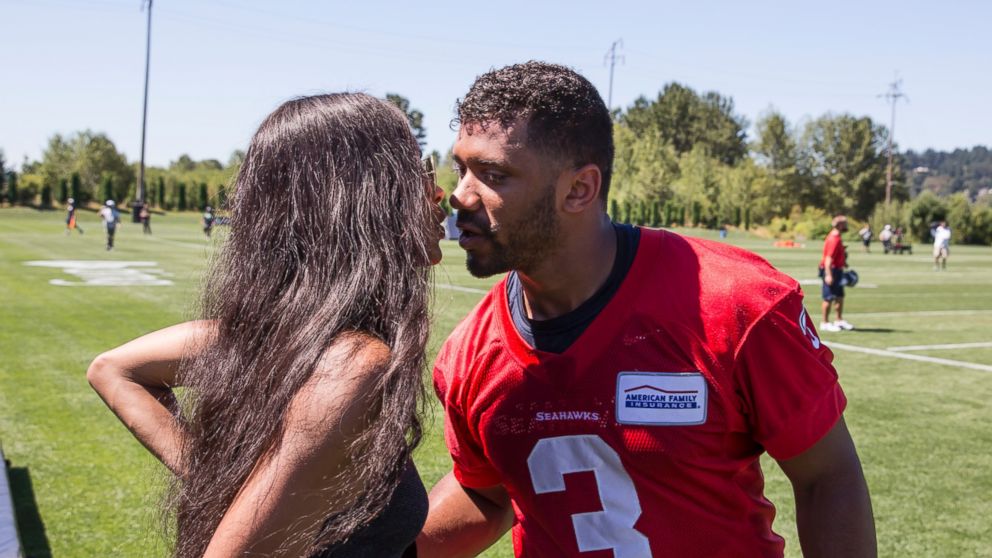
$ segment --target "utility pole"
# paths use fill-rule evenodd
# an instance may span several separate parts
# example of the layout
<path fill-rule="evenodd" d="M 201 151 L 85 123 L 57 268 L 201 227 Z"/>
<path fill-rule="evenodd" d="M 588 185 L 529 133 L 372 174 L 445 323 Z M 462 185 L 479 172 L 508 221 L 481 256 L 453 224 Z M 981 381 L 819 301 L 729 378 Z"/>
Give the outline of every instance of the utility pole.
<path fill-rule="evenodd" d="M 612 111 L 612 96 L 613 86 L 614 68 L 617 62 L 623 63 L 625 58 L 621 55 L 617 55 L 617 47 L 623 48 L 623 43 L 622 39 L 617 39 L 612 44 L 610 48 L 604 57 L 604 65 L 609 65 L 610 70 L 609 87 L 608 99 L 607 106 L 608 110 Z"/>
<path fill-rule="evenodd" d="M 887 150 L 888 161 L 886 177 L 886 194 L 885 201 L 887 207 L 891 202 L 893 163 L 893 149 L 892 151 L 895 124 L 896 108 L 896 104 L 900 98 L 905 98 L 908 102 L 908 97 L 900 91 L 902 79 L 896 79 L 889 84 L 889 90 L 885 93 L 878 96 L 883 97 L 891 104 L 891 123 L 888 135 Z"/>
<path fill-rule="evenodd" d="M 134 223 L 140 222 L 140 215 L 141 207 L 144 203 L 146 199 L 145 172 L 145 156 L 146 134 L 150 56 L 151 27 L 152 19 L 152 6 L 153 0 L 143 0 L 142 5 L 143 10 L 147 4 L 146 58 L 142 127 L 139 175 L 135 202 L 132 205 L 132 219 Z"/>

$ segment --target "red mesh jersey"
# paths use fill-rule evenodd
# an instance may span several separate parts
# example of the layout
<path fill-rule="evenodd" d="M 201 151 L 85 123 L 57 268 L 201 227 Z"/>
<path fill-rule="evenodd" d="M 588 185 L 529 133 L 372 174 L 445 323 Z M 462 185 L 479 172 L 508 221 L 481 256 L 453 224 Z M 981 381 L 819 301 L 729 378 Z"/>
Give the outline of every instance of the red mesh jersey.
<path fill-rule="evenodd" d="M 828 349 L 821 344 L 803 306 L 799 285 L 754 254 L 721 244 L 643 228 L 637 256 L 619 291 L 586 331 L 562 355 L 535 351 L 520 338 L 508 314 L 505 281 L 500 282 L 453 332 L 438 355 L 434 373 L 436 391 L 445 408 L 445 435 L 457 479 L 468 488 L 503 484 L 513 499 L 516 517 L 513 538 L 517 557 L 643 558 L 667 556 L 744 557 L 782 556 L 784 541 L 771 530 L 775 509 L 764 497 L 759 457 L 764 451 L 781 460 L 798 455 L 819 440 L 838 420 L 846 403 Z"/>

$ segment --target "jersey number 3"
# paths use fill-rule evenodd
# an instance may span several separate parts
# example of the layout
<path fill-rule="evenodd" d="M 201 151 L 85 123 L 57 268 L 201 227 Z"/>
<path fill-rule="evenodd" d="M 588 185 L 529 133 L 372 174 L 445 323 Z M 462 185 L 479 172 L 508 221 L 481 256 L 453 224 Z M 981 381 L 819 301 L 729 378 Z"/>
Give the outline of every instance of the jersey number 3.
<path fill-rule="evenodd" d="M 579 552 L 613 549 L 615 558 L 648 558 L 652 556 L 648 539 L 633 527 L 641 514 L 641 509 L 633 482 L 624 469 L 617 453 L 597 435 L 576 435 L 542 439 L 536 444 L 527 461 L 536 494 L 565 491 L 564 474 L 592 471 L 595 475 L 602 511 L 572 514 L 572 521 Z"/>

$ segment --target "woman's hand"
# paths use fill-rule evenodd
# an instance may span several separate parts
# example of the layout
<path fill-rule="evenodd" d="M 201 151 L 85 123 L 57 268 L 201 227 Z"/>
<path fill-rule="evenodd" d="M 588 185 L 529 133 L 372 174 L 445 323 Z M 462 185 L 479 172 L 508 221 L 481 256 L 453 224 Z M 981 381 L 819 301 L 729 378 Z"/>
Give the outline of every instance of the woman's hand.
<path fill-rule="evenodd" d="M 139 441 L 176 475 L 182 476 L 180 453 L 182 431 L 176 419 L 178 408 L 172 388 L 176 386 L 176 373 L 183 356 L 192 356 L 210 344 L 215 335 L 215 325 L 208 321 L 194 321 L 180 324 L 150 333 L 99 355 L 90 365 L 87 372 L 87 380 L 108 406 Z"/>

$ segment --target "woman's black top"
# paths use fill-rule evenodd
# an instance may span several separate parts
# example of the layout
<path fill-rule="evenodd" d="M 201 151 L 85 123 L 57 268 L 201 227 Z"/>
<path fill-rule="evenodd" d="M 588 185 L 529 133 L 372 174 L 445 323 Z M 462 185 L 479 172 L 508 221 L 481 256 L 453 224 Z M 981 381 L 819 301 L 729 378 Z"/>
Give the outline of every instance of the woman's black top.
<path fill-rule="evenodd" d="M 420 532 L 426 520 L 428 509 L 428 500 L 425 488 L 412 461 L 407 468 L 383 512 L 366 526 L 354 534 L 348 541 L 328 548 L 317 554 L 312 558 L 401 558 Z"/>

